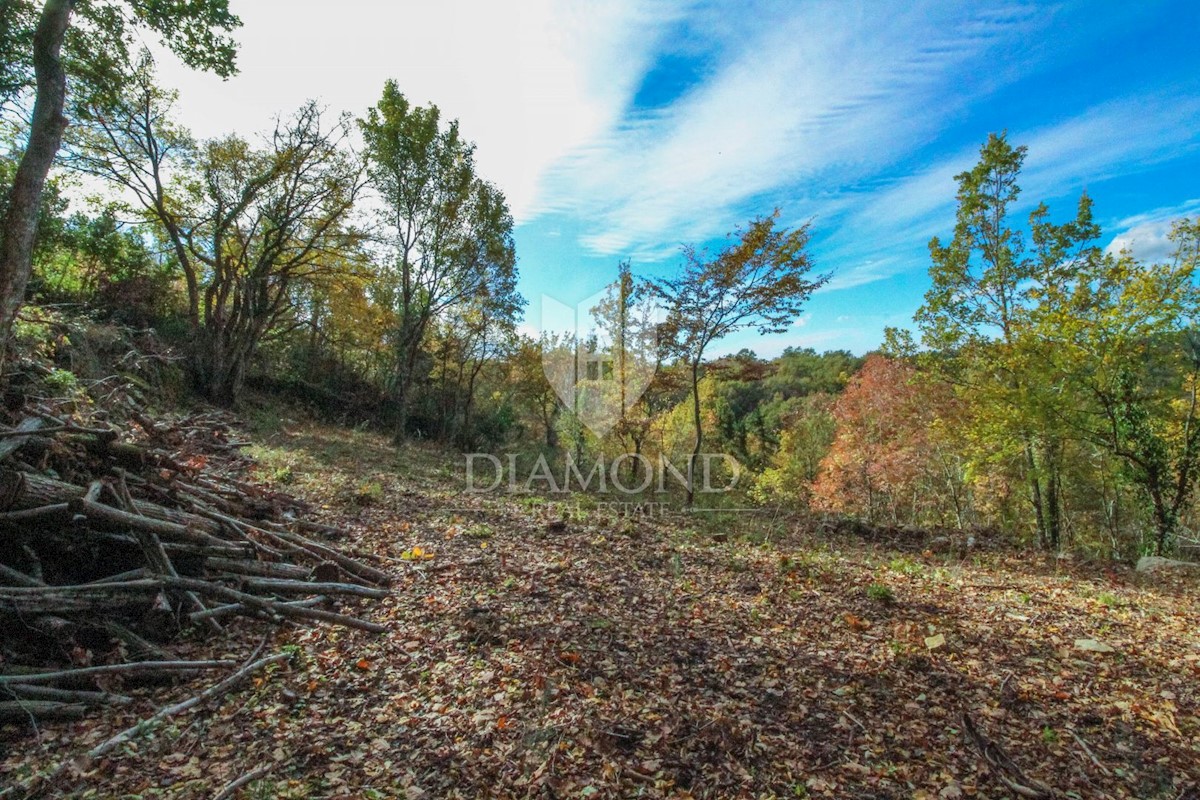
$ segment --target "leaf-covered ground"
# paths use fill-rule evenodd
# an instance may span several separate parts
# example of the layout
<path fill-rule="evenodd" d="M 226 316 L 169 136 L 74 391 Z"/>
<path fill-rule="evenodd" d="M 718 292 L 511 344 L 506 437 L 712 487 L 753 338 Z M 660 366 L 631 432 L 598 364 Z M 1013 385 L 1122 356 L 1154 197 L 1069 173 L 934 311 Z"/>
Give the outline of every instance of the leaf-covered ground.
<path fill-rule="evenodd" d="M 750 515 L 622 516 L 581 503 L 462 494 L 452 456 L 414 446 L 398 451 L 371 435 L 293 422 L 255 449 L 259 479 L 283 484 L 323 506 L 328 519 L 349 525 L 357 550 L 378 554 L 397 574 L 394 596 L 356 610 L 393 627 L 384 637 L 332 629 L 278 631 L 270 646 L 294 648 L 294 659 L 210 708 L 188 713 L 59 786 L 77 797 L 209 798 L 232 779 L 264 765 L 272 771 L 237 795 L 249 798 L 495 797 L 936 798 L 1017 796 L 993 775 L 961 728 L 965 712 L 1031 781 L 1045 783 L 1065 798 L 1200 798 L 1200 616 L 1195 579 L 1141 579 L 1127 569 L 1054 561 L 981 543 L 971 550 L 910 539 L 886 544 L 808 531 L 802 525 Z M 145 693 L 137 706 L 80 722 L 46 726 L 35 734 L 4 729 L 0 784 L 13 786 L 205 685 L 199 682 Z M 245 658 L 264 632 L 243 624 L 230 639 L 197 644 L 197 651 Z M 1095 640 L 1113 652 L 1082 649 L 1077 640 Z"/>

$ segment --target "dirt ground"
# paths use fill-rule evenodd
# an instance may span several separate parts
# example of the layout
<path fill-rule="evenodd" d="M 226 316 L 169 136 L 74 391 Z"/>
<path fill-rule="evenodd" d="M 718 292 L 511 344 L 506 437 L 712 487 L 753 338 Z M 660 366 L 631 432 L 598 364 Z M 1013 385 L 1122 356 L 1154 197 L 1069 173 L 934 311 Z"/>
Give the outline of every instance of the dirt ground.
<path fill-rule="evenodd" d="M 215 704 L 184 713 L 102 761 L 68 772 L 52 793 L 79 797 L 210 798 L 241 774 L 262 771 L 234 796 L 246 798 L 608 798 L 1006 798 L 1025 790 L 1063 798 L 1200 799 L 1200 609 L 1195 578 L 1142 578 L 1125 567 L 1049 559 L 980 540 L 974 548 L 907 535 L 880 540 L 827 534 L 804 522 L 751 513 L 622 515 L 583 500 L 463 494 L 455 457 L 415 445 L 398 450 L 371 434 L 295 422 L 263 437 L 255 478 L 283 485 L 321 506 L 325 520 L 348 526 L 351 547 L 395 571 L 392 597 L 343 606 L 392 628 L 385 636 L 331 628 L 270 630 L 243 622 L 224 637 L 189 644 L 190 651 L 243 659 L 263 640 L 293 657 Z M 0 731 L 0 798 L 17 797 L 28 779 L 207 684 L 200 680 L 141 692 L 135 705 L 78 722 Z M 978 742 L 965 731 L 964 715 L 976 726 Z"/>

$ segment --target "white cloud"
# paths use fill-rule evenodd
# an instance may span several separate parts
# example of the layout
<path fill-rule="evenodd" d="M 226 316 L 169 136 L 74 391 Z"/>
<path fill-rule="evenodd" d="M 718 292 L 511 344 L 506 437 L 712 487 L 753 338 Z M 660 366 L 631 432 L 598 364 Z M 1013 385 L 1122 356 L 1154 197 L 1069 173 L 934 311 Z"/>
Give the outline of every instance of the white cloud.
<path fill-rule="evenodd" d="M 664 26 L 680 12 L 676 3 L 632 0 L 524 0 L 508 3 L 479 0 L 443 0 L 437 3 L 381 3 L 370 0 L 346 0 L 333 4 L 316 0 L 235 0 L 230 4 L 245 24 L 238 32 L 240 74 L 227 82 L 189 70 L 165 55 L 160 70 L 164 83 L 181 89 L 180 120 L 202 137 L 235 131 L 246 134 L 266 127 L 275 115 L 293 110 L 312 97 L 334 109 L 359 115 L 379 99 L 385 79 L 395 77 L 406 96 L 419 103 L 435 102 L 447 117 L 460 119 L 464 135 L 478 144 L 477 157 L 481 173 L 504 189 L 518 222 L 530 214 L 541 191 L 541 178 L 552 164 L 614 127 L 646 70 Z"/>
<path fill-rule="evenodd" d="M 1120 231 L 1107 246 L 1106 251 L 1113 254 L 1128 250 L 1136 258 L 1146 261 L 1167 261 L 1175 251 L 1175 244 L 1168 239 L 1172 226 L 1180 218 L 1193 216 L 1200 212 L 1200 199 L 1194 199 L 1174 207 L 1160 208 L 1118 221 L 1113 227 Z"/>
<path fill-rule="evenodd" d="M 181 89 L 180 120 L 203 136 L 264 129 L 272 117 L 317 97 L 334 109 L 360 114 L 378 99 L 384 79 L 394 77 L 414 102 L 436 102 L 477 144 L 481 172 L 504 189 L 519 223 L 556 210 L 576 218 L 580 245 L 595 255 L 627 254 L 643 264 L 672 259 L 683 241 L 706 241 L 782 198 L 789 226 L 815 217 L 820 249 L 819 267 L 840 265 L 830 289 L 853 287 L 925 266 L 923 244 L 932 234 L 951 232 L 955 175 L 976 160 L 976 141 L 907 176 L 882 183 L 879 177 L 923 156 L 972 104 L 1063 51 L 1034 51 L 1039 32 L 1057 22 L 1053 8 L 1014 1 L 995 8 L 932 0 L 901 7 L 828 0 L 763 6 L 751 12 L 692 0 L 448 0 L 435 4 L 386 4 L 364 0 L 231 0 L 247 25 L 239 33 L 241 75 L 226 83 L 163 59 L 162 80 Z M 1152 164 L 1195 146 L 1200 101 L 1183 93 L 1108 102 L 1044 130 L 1012 131 L 1012 141 L 1030 145 L 1024 199 L 1069 194 L 1135 164 Z M 703 79 L 666 107 L 631 115 L 630 106 L 643 79 L 664 52 L 704 57 Z M 1151 244 L 1161 234 L 1130 222 L 1123 234 Z"/>
<path fill-rule="evenodd" d="M 881 14 L 871 5 L 819 2 L 798 6 L 786 19 L 773 19 L 720 52 L 711 78 L 670 106 L 630 120 L 571 156 L 550 174 L 544 208 L 575 212 L 591 222 L 581 244 L 600 255 L 625 252 L 667 239 L 702 240 L 723 232 L 743 215 L 744 206 L 770 192 L 816 203 L 810 186 L 843 185 L 871 177 L 905 153 L 922 147 L 973 93 L 987 93 L 993 86 L 985 79 L 968 91 L 950 84 L 954 77 L 1004 44 L 1016 47 L 1021 36 L 1046 21 L 1017 7 L 1012 14 L 964 11 L 956 4 L 930 2 Z"/>

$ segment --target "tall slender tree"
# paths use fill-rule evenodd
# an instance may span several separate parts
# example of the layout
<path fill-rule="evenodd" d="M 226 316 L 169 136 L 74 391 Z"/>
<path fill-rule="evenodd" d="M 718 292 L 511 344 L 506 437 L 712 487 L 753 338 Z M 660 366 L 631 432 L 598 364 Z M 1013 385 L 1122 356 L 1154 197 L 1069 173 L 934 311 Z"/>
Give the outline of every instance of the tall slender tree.
<path fill-rule="evenodd" d="M 381 99 L 359 123 L 366 144 L 371 184 L 381 201 L 379 225 L 382 256 L 388 265 L 378 291 L 383 302 L 394 309 L 396 321 L 391 335 L 395 356 L 391 387 L 396 403 L 398 437 L 406 433 L 410 400 L 423 341 L 432 320 L 449 309 L 478 295 L 501 273 L 515 274 L 515 252 L 512 242 L 512 219 L 502 192 L 476 175 L 472 145 L 460 136 L 457 120 L 443 126 L 437 106 L 416 107 L 403 96 L 394 80 L 386 82 Z"/>
<path fill-rule="evenodd" d="M 754 328 L 763 334 L 783 332 L 792 324 L 810 295 L 828 281 L 830 274 L 809 278 L 813 266 L 808 252 L 809 230 L 808 224 L 792 229 L 777 227 L 778 213 L 754 219 L 745 230 L 736 231 L 732 242 L 711 256 L 691 246 L 684 247 L 684 268 L 677 277 L 650 282 L 651 289 L 664 303 L 669 311 L 664 329 L 671 350 L 685 362 L 690 376 L 694 443 L 688 470 L 687 504 L 693 504 L 695 489 L 695 466 L 703 447 L 700 383 L 704 355 L 712 343 L 741 329 Z"/>
<path fill-rule="evenodd" d="M 956 177 L 958 205 L 953 239 L 945 245 L 936 237 L 929 243 L 932 285 L 915 317 L 926 346 L 951 356 L 937 362 L 960 387 L 968 385 L 976 406 L 991 404 L 976 416 L 1001 451 L 1011 442 L 1019 443 L 1020 468 L 1027 483 L 1039 540 L 1045 548 L 1058 549 L 1062 532 L 1060 463 L 1063 443 L 1058 409 L 1066 400 L 1029 361 L 1025 346 L 1030 310 L 1041 295 L 1094 249 L 1099 230 L 1092 220 L 1091 201 L 1085 193 L 1080 199 L 1075 219 L 1059 226 L 1049 222 L 1046 206 L 1040 205 L 1030 214 L 1028 235 L 1013 224 L 1013 210 L 1020 194 L 1019 178 L 1027 148 L 1012 146 L 1004 133 L 991 135 L 981 149 L 979 163 Z"/>

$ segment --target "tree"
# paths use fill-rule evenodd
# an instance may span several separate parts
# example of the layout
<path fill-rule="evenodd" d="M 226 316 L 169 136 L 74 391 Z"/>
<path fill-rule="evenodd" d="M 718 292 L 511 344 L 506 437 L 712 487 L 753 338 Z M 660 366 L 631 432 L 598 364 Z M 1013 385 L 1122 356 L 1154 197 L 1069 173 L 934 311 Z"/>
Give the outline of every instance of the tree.
<path fill-rule="evenodd" d="M 440 324 L 435 319 L 432 350 L 437 364 L 436 370 L 440 385 L 442 408 L 440 430 L 442 438 L 456 441 L 465 448 L 473 447 L 475 435 L 473 428 L 477 389 L 481 375 L 488 364 L 497 362 L 512 354 L 517 346 L 516 327 L 525 299 L 516 291 L 516 275 L 510 270 L 498 269 L 491 279 L 482 286 L 479 293 L 449 310 Z"/>
<path fill-rule="evenodd" d="M 937 361 L 946 376 L 969 389 L 973 401 L 991 403 L 987 412 L 975 415 L 992 429 L 993 441 L 1002 449 L 1011 441 L 1019 442 L 1022 465 L 1041 545 L 1056 549 L 1061 539 L 1060 466 L 1063 446 L 1058 409 L 1070 401 L 1024 358 L 1023 339 L 1028 332 L 1030 310 L 1043 291 L 1072 272 L 1073 266 L 1092 252 L 1099 230 L 1092 220 L 1090 198 L 1081 196 L 1075 219 L 1059 226 L 1049 222 L 1046 205 L 1039 205 L 1029 216 L 1029 237 L 1011 225 L 1011 210 L 1020 195 L 1018 180 L 1027 149 L 1010 145 L 1004 134 L 992 134 L 981 149 L 979 162 L 970 170 L 956 176 L 958 208 L 953 239 L 945 245 L 936 237 L 929 243 L 932 285 L 916 317 L 925 345 L 947 357 Z"/>
<path fill-rule="evenodd" d="M 1052 373 L 1081 400 L 1063 412 L 1072 430 L 1125 462 L 1127 477 L 1140 489 L 1147 502 L 1154 528 L 1153 551 L 1160 555 L 1172 544 L 1182 513 L 1193 492 L 1200 463 L 1200 421 L 1198 405 L 1200 386 L 1200 343 L 1194 327 L 1200 315 L 1200 291 L 1195 282 L 1200 265 L 1200 221 L 1178 221 L 1171 234 L 1176 247 L 1172 261 L 1155 264 L 1140 263 L 1126 252 L 1119 255 L 1095 253 L 1077 265 L 1071 277 L 1046 287 L 1031 321 L 1038 344 L 1033 356 L 1039 367 Z"/>
<path fill-rule="evenodd" d="M 807 250 L 809 235 L 808 224 L 794 229 L 776 228 L 779 211 L 771 215 L 754 219 L 745 230 L 736 232 L 734 241 L 710 258 L 690 245 L 683 248 L 684 267 L 679 277 L 651 282 L 651 289 L 669 309 L 665 330 L 671 348 L 687 365 L 691 379 L 692 417 L 695 437 L 688 470 L 687 504 L 694 500 L 694 467 L 703 445 L 700 388 L 701 368 L 706 350 L 715 340 L 751 326 L 763 334 L 783 332 L 791 324 L 810 295 L 829 280 L 828 274 L 808 279 L 812 265 Z"/>
<path fill-rule="evenodd" d="M 345 118 L 327 129 L 318 106 L 310 102 L 289 119 L 281 119 L 260 148 L 234 136 L 194 146 L 186 132 L 172 126 L 167 115 L 174 96 L 156 87 L 148 58 L 142 60 L 134 86 L 109 108 L 93 108 L 74 141 L 75 162 L 81 169 L 109 180 L 132 193 L 145 216 L 157 224 L 184 276 L 192 337 L 190 362 L 197 388 L 214 402 L 232 404 L 240 392 L 249 361 L 264 336 L 289 312 L 293 285 L 344 268 L 358 237 L 346 224 L 362 184 L 362 163 L 343 147 L 350 128 Z"/>
<path fill-rule="evenodd" d="M 758 477 L 752 494 L 761 502 L 780 500 L 804 507 L 811 501 L 812 488 L 820 473 L 820 467 L 834 440 L 836 427 L 832 412 L 836 398 L 830 394 L 819 392 L 798 398 L 779 419 L 779 444 L 768 465 Z"/>
<path fill-rule="evenodd" d="M 545 446 L 550 449 L 558 448 L 558 418 L 562 408 L 562 402 L 546 376 L 543 364 L 546 352 L 561 348 L 562 344 L 554 334 L 544 333 L 539 341 L 527 336 L 522 336 L 509 360 L 508 383 L 513 393 L 520 401 L 533 410 L 538 423 L 542 428 Z"/>
<path fill-rule="evenodd" d="M 821 463 L 813 489 L 815 505 L 826 510 L 855 513 L 872 522 L 886 515 L 894 521 L 943 522 L 946 510 L 941 498 L 950 497 L 955 522 L 961 526 L 964 514 L 961 470 L 947 469 L 943 418 L 953 419 L 956 404 L 948 385 L 922 379 L 909 363 L 871 354 L 834 404 L 832 415 L 836 428 L 831 447 Z"/>
<path fill-rule="evenodd" d="M 366 146 L 371 184 L 383 204 L 379 216 L 386 270 L 377 290 L 381 300 L 395 310 L 396 323 L 391 335 L 395 356 L 391 387 L 397 401 L 397 435 L 405 433 L 410 397 L 423 340 L 431 321 L 450 308 L 479 295 L 501 273 L 515 275 L 515 252 L 512 242 L 512 219 L 502 192 L 475 175 L 473 145 L 460 138 L 457 120 L 442 128 L 438 107 L 412 106 L 393 81 L 386 82 L 381 100 L 359 123 Z"/>
<path fill-rule="evenodd" d="M 68 123 L 66 116 L 68 66 L 80 82 L 80 94 L 93 100 L 112 95 L 120 84 L 130 45 L 142 28 L 154 32 L 189 65 L 227 76 L 234 72 L 234 44 L 225 34 L 241 24 L 228 10 L 227 0 L 197 0 L 188 3 L 103 0 L 45 0 L 35 24 L 26 23 L 35 15 L 33 4 L 27 0 L 11 0 L 5 6 L 6 26 L 0 34 L 0 49 L 8 54 L 28 54 L 28 58 L 6 63 L 0 75 L 0 106 L 26 90 L 32 73 L 34 97 L 27 142 L 12 181 L 4 190 L 6 199 L 0 224 L 0 364 L 2 368 L 12 323 L 23 302 L 31 267 L 39 211 L 46 181 Z"/>

